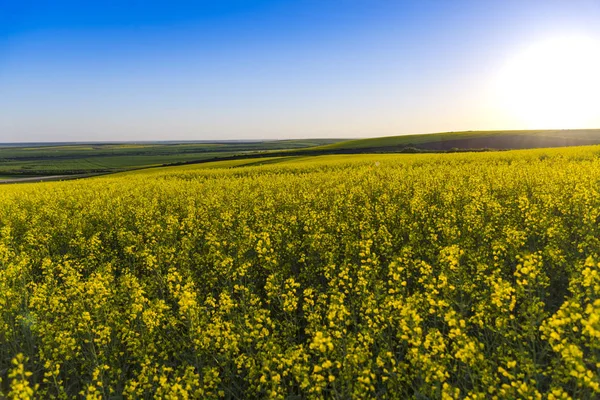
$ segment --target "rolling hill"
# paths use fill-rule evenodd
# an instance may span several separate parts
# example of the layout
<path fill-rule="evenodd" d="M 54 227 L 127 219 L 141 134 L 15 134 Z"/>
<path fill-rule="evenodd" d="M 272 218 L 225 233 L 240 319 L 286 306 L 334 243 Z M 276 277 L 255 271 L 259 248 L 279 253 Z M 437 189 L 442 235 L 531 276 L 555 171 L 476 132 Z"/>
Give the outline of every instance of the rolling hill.
<path fill-rule="evenodd" d="M 335 153 L 356 152 L 394 152 L 411 148 L 419 150 L 444 151 L 455 149 L 465 150 L 486 149 L 494 149 L 498 150 L 572 146 L 600 144 L 600 129 L 587 129 L 585 130 L 529 130 L 507 131 L 472 131 L 406 135 L 354 140 L 346 141 L 305 149 L 305 151 L 312 151 L 316 150 Z"/>

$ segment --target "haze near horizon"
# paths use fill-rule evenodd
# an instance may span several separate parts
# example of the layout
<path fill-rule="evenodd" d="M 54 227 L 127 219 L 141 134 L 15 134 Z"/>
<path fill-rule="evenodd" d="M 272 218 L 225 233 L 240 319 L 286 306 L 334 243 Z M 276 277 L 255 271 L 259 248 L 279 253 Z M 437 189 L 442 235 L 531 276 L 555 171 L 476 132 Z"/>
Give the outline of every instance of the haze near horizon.
<path fill-rule="evenodd" d="M 600 2 L 588 0 L 557 1 L 386 1 L 382 0 L 244 1 L 88 1 L 5 1 L 0 6 L 0 142 L 273 139 L 328 137 L 354 138 L 447 131 L 517 129 L 568 129 L 600 127 L 596 97 L 600 90 Z"/>

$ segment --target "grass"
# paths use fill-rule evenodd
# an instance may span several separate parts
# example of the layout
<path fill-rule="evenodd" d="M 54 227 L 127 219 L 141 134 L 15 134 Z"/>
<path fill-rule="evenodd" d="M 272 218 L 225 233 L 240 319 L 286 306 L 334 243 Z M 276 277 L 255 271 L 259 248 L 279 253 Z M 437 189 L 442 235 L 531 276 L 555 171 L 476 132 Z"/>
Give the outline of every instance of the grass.
<path fill-rule="evenodd" d="M 182 163 L 191 163 L 243 155 L 257 156 L 264 152 L 299 149 L 333 143 L 335 139 L 316 139 L 314 140 L 295 140 L 273 141 L 195 143 L 159 143 L 137 144 L 132 143 L 76 144 L 35 144 L 19 146 L 15 145 L 0 147 L 0 174 L 7 177 L 46 175 L 118 172 L 134 169 Z"/>
<path fill-rule="evenodd" d="M 235 166 L 286 162 L 290 160 L 332 154 L 393 153 L 525 149 L 589 145 L 600 144 L 600 129 L 580 130 L 473 131 L 394 136 L 355 140 L 324 139 L 302 140 L 187 143 L 156 142 L 152 143 L 92 143 L 7 145 L 0 148 L 0 175 L 9 178 L 32 176 L 65 175 L 104 173 L 112 173 L 152 167 L 202 164 L 199 168 L 213 168 L 212 163 L 220 159 Z"/>
<path fill-rule="evenodd" d="M 409 147 L 425 150 L 478 149 L 482 148 L 499 149 L 510 149 L 552 147 L 562 147 L 566 146 L 600 144 L 600 129 L 590 129 L 586 130 L 531 130 L 509 131 L 478 131 L 448 132 L 428 134 L 394 136 L 366 139 L 352 140 L 320 146 L 310 150 L 332 151 L 373 149 L 378 150 L 396 150 Z"/>

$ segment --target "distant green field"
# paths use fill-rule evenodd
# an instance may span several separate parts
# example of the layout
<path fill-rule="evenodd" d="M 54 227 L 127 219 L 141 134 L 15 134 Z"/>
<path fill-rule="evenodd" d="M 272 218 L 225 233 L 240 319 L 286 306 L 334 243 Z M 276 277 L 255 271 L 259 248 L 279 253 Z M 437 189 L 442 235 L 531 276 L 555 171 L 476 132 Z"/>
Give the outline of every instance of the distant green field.
<path fill-rule="evenodd" d="M 231 156 L 236 153 L 222 152 L 217 153 L 180 154 L 170 155 L 148 155 L 126 156 L 100 156 L 62 159 L 49 157 L 44 159 L 23 161 L 18 159 L 0 163 L 0 172 L 12 175 L 17 173 L 30 175 L 63 174 L 91 173 L 96 172 L 116 172 L 136 168 L 154 166 L 179 162 L 196 161 Z"/>
<path fill-rule="evenodd" d="M 0 174 L 6 178 L 19 176 L 66 175 L 117 172 L 140 168 L 195 162 L 245 155 L 258 156 L 263 152 L 286 150 L 294 150 L 334 143 L 340 140 L 330 139 L 316 139 L 314 140 L 297 140 L 242 142 L 186 143 L 151 143 L 137 144 L 133 143 L 107 144 L 34 144 L 18 146 L 0 146 Z"/>
<path fill-rule="evenodd" d="M 522 149 L 576 146 L 600 144 L 600 129 L 581 130 L 490 131 L 474 131 L 395 136 L 355 140 L 327 139 L 239 142 L 173 143 L 97 143 L 47 144 L 42 143 L 0 147 L 0 175 L 5 179 L 36 176 L 99 174 L 121 172 L 152 167 L 174 166 L 182 164 L 208 163 L 220 160 L 237 165 L 255 165 L 284 162 L 292 158 L 334 154 L 441 152 Z"/>
<path fill-rule="evenodd" d="M 381 151 L 390 151 L 403 149 L 411 147 L 421 150 L 445 151 L 453 149 L 519 149 L 549 147 L 558 147 L 600 144 L 600 129 L 591 129 L 587 130 L 534 130 L 512 131 L 479 131 L 449 132 L 430 134 L 408 135 L 373 138 L 369 139 L 352 140 L 325 145 L 310 150 L 334 151 L 351 150 L 362 150 L 371 149 Z"/>

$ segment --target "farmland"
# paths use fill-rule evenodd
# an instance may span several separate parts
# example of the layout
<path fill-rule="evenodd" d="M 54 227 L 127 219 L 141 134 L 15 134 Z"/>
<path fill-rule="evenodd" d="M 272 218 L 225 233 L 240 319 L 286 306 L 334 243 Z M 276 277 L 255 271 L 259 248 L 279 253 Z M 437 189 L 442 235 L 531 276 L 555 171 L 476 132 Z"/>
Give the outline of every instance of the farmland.
<path fill-rule="evenodd" d="M 35 176 L 108 173 L 180 163 L 208 161 L 235 156 L 249 155 L 269 151 L 312 147 L 339 141 L 332 139 L 315 139 L 308 140 L 203 142 L 196 143 L 183 142 L 115 143 L 75 143 L 0 145 L 0 174 L 4 179 Z"/>
<path fill-rule="evenodd" d="M 598 398 L 600 387 L 600 146 L 481 153 L 328 155 L 310 157 L 295 155 L 147 169 L 75 181 L 1 186 L 0 199 L 0 396 L 76 397 L 265 398 Z"/>
<path fill-rule="evenodd" d="M 216 161 L 263 157 L 308 156 L 336 154 L 411 153 L 499 150 L 577 146 L 600 144 L 600 129 L 582 130 L 495 131 L 456 132 L 395 136 L 354 140 L 331 139 L 282 140 L 278 141 L 180 142 L 102 143 L 45 143 L 14 145 L 0 144 L 0 182 L 22 178 L 53 176 L 62 176 L 66 179 L 74 176 L 102 174 L 182 164 L 208 163 Z"/>
<path fill-rule="evenodd" d="M 356 151 L 360 150 L 373 152 L 398 151 L 409 148 L 424 151 L 433 151 L 492 149 L 499 150 L 574 146 L 600 144 L 600 129 L 583 129 L 581 130 L 533 130 L 511 131 L 478 131 L 448 132 L 428 134 L 394 136 L 344 141 L 325 145 L 318 147 L 320 150 L 332 152 Z"/>

